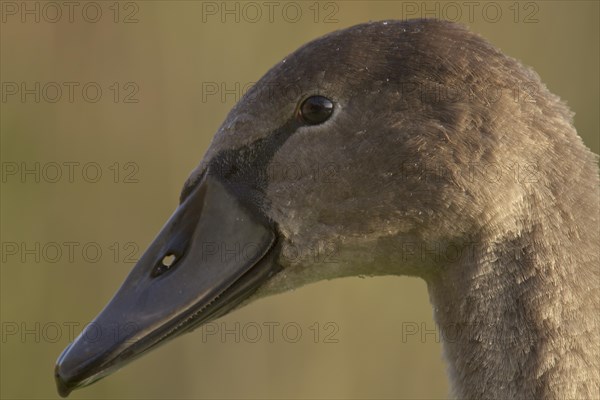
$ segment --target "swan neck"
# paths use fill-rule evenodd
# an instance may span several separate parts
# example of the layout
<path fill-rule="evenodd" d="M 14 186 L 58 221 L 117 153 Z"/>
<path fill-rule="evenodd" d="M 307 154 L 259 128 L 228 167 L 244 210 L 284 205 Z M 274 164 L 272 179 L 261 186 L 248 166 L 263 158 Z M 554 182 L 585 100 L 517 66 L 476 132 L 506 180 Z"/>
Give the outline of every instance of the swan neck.
<path fill-rule="evenodd" d="M 579 240 L 563 240 L 547 235 L 543 226 L 538 226 L 530 231 L 494 244 L 484 241 L 474 245 L 472 251 L 462 259 L 459 268 L 448 268 L 428 282 L 435 318 L 440 330 L 454 393 L 459 398 L 596 398 L 600 389 L 600 324 L 595 316 L 600 303 L 597 260 L 586 258 L 583 245 L 598 246 Z"/>

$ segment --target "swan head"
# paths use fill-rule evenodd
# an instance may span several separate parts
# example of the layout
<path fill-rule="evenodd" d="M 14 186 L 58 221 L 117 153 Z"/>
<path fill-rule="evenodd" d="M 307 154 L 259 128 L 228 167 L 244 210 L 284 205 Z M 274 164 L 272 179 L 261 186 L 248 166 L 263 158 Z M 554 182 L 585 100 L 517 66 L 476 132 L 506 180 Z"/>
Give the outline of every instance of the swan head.
<path fill-rule="evenodd" d="M 183 186 L 180 205 L 132 271 L 116 295 L 90 326 L 101 336 L 84 331 L 59 357 L 55 372 L 60 395 L 100 379 L 146 351 L 258 297 L 299 287 L 309 282 L 345 276 L 394 274 L 427 277 L 452 266 L 453 252 L 479 237 L 519 229 L 521 209 L 530 185 L 540 185 L 539 171 L 548 160 L 539 156 L 558 141 L 544 133 L 547 126 L 570 126 L 570 113 L 543 86 L 536 75 L 458 24 L 431 20 L 371 22 L 338 31 L 308 43 L 276 65 L 234 107 L 215 136 L 202 161 Z M 431 245 L 444 249 L 432 255 Z"/>

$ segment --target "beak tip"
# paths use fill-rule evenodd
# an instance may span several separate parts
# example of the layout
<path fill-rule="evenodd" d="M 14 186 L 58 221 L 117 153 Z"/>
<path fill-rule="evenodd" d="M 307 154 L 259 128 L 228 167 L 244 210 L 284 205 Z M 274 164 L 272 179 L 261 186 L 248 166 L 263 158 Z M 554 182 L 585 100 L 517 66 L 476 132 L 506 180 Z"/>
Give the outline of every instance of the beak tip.
<path fill-rule="evenodd" d="M 66 398 L 70 394 L 73 389 L 73 387 L 65 380 L 63 378 L 60 373 L 60 366 L 58 363 L 55 367 L 54 372 L 55 380 L 57 388 L 58 393 L 62 398 Z"/>

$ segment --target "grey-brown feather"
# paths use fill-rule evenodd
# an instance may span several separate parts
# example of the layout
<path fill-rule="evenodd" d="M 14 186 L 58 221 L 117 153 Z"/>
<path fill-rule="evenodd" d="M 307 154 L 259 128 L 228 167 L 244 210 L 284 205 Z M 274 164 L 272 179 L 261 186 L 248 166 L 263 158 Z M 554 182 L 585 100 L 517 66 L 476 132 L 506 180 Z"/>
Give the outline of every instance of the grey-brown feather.
<path fill-rule="evenodd" d="M 251 145 L 275 132 L 295 113 L 300 100 L 314 94 L 328 96 L 336 105 L 333 117 L 322 125 L 299 127 L 268 160 L 268 184 L 264 187 L 265 211 L 278 226 L 282 245 L 281 264 L 285 267 L 252 298 L 283 291 L 315 281 L 353 275 L 414 275 L 426 279 L 439 328 L 448 334 L 444 346 L 455 394 L 458 398 L 600 398 L 600 361 L 599 183 L 597 157 L 586 148 L 573 127 L 571 111 L 541 83 L 539 76 L 460 25 L 441 21 L 417 20 L 374 22 L 335 32 L 305 45 L 269 71 L 235 107 L 215 138 L 202 164 L 192 176 L 191 181 L 222 151 Z M 329 255 L 316 258 L 315 252 Z"/>

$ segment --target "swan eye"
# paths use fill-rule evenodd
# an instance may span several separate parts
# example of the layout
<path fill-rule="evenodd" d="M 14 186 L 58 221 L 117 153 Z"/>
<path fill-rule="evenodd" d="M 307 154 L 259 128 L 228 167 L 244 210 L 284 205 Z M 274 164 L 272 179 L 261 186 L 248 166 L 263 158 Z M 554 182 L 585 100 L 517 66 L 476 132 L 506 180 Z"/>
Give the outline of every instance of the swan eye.
<path fill-rule="evenodd" d="M 299 115 L 307 124 L 314 125 L 325 122 L 330 117 L 333 112 L 334 105 L 332 101 L 325 97 L 316 95 L 308 98 L 301 103 L 299 110 Z"/>

